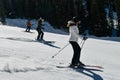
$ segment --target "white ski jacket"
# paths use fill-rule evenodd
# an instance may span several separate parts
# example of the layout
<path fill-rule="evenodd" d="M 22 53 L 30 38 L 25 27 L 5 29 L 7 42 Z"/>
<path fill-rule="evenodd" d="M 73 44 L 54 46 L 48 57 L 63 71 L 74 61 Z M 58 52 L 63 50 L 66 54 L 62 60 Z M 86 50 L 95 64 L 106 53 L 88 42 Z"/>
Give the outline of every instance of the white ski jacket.
<path fill-rule="evenodd" d="M 81 40 L 82 38 L 79 34 L 79 30 L 77 26 L 78 25 L 72 25 L 70 26 L 69 27 L 69 34 L 70 36 L 69 41 L 79 42 L 78 41 L 79 37 Z M 71 21 L 68 21 L 68 25 L 70 22 Z"/>

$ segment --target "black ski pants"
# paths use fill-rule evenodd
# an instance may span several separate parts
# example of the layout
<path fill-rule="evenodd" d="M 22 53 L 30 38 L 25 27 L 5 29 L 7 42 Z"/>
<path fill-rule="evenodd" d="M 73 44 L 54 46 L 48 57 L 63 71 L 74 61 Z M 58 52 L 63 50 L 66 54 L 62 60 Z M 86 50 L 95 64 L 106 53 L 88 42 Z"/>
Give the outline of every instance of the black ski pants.
<path fill-rule="evenodd" d="M 73 41 L 70 41 L 70 43 L 72 46 L 74 54 L 73 55 L 72 59 L 71 64 L 76 65 L 81 61 L 79 61 L 80 59 L 81 49 L 78 43 Z"/>
<path fill-rule="evenodd" d="M 42 30 L 41 30 L 40 31 L 39 29 L 37 38 L 38 40 L 41 39 L 42 41 L 44 34 Z"/>
<path fill-rule="evenodd" d="M 26 31 L 27 32 L 29 32 L 31 28 L 31 26 L 27 26 Z"/>

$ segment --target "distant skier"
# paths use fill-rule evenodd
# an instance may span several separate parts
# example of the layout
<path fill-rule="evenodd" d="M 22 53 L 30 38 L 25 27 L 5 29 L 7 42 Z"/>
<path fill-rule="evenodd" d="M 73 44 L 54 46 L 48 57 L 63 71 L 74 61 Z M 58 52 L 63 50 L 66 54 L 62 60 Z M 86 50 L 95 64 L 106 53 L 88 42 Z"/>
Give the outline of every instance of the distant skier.
<path fill-rule="evenodd" d="M 45 29 L 41 26 L 43 26 L 42 22 L 45 21 L 40 17 L 38 20 L 38 24 L 36 29 L 38 33 L 37 38 L 37 40 L 45 40 L 43 38 L 44 34 L 42 30 L 43 29 Z"/>
<path fill-rule="evenodd" d="M 69 21 L 68 22 L 67 27 L 69 27 L 69 31 L 70 37 L 69 41 L 72 46 L 74 52 L 70 66 L 70 67 L 81 66 L 85 66 L 85 64 L 84 64 L 80 61 L 81 49 L 81 48 L 78 43 L 78 38 L 80 38 L 84 40 L 88 39 L 86 38 L 88 37 L 83 37 L 79 35 L 78 23 L 79 24 L 80 24 L 80 20 L 79 22 L 77 17 L 73 17 L 73 19 Z"/>
<path fill-rule="evenodd" d="M 31 27 L 31 23 L 29 18 L 26 24 L 26 28 L 27 26 L 26 31 L 26 32 L 30 32 Z"/>

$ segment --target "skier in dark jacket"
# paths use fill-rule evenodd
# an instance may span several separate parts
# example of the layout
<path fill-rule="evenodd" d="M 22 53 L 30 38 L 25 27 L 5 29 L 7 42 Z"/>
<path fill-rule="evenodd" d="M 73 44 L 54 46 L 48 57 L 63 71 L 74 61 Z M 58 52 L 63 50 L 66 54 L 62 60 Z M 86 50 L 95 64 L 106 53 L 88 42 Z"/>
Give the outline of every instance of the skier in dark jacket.
<path fill-rule="evenodd" d="M 42 21 L 43 23 L 43 19 L 41 18 L 38 19 L 38 24 L 36 29 L 38 33 L 37 40 L 43 40 L 44 33 L 43 33 L 42 29 L 45 29 L 41 26 L 43 26 Z"/>
<path fill-rule="evenodd" d="M 78 66 L 76 67 L 81 66 L 85 66 L 85 64 L 83 64 L 80 60 L 81 48 L 78 43 L 78 40 L 79 38 L 85 40 L 87 39 L 87 37 L 83 37 L 79 35 L 79 30 L 77 25 L 80 24 L 80 20 L 79 22 L 76 17 L 73 17 L 73 19 L 69 21 L 68 22 L 67 27 L 69 27 L 69 31 L 70 37 L 69 41 L 72 46 L 74 52 L 70 66 L 71 67 L 73 67 Z"/>

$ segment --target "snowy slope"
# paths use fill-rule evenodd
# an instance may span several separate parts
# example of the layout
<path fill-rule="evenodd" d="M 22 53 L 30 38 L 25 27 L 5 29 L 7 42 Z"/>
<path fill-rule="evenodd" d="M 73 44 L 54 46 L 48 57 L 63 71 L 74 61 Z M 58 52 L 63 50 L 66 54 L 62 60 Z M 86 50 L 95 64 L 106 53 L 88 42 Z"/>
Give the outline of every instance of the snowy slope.
<path fill-rule="evenodd" d="M 103 67 L 105 69 L 101 69 L 101 71 L 87 70 L 75 70 L 64 68 L 62 69 L 56 68 L 56 65 L 67 65 L 70 63 L 72 56 L 72 50 L 71 45 L 69 45 L 54 58 L 50 58 L 55 54 L 63 47 L 68 43 L 68 38 L 70 37 L 62 32 L 61 33 L 63 34 L 56 34 L 57 31 L 53 29 L 49 29 L 50 26 L 46 27 L 51 31 L 45 31 L 45 33 L 44 40 L 57 41 L 53 44 L 46 44 L 35 41 L 36 35 L 37 37 L 37 33 L 34 29 L 30 31 L 34 33 L 28 33 L 24 32 L 25 28 L 23 27 L 21 28 L 17 26 L 15 28 L 15 25 L 7 26 L 0 25 L 0 80 L 120 80 L 119 75 L 120 77 L 120 68 L 119 70 L 120 65 L 119 61 L 120 57 L 120 39 L 115 37 L 111 38 L 107 37 L 108 38 L 104 38 L 90 37 L 85 43 L 82 50 L 81 59 L 85 64 L 95 65 L 99 65 Z M 13 20 L 9 20 L 7 21 L 11 21 Z M 22 23 L 21 26 L 23 26 Z M 79 43 L 81 42 L 80 40 Z"/>

